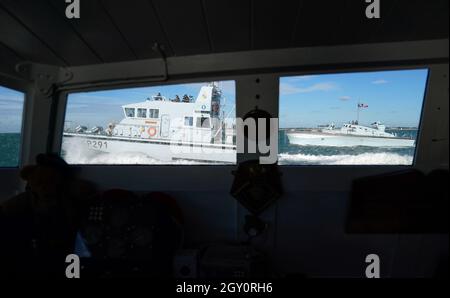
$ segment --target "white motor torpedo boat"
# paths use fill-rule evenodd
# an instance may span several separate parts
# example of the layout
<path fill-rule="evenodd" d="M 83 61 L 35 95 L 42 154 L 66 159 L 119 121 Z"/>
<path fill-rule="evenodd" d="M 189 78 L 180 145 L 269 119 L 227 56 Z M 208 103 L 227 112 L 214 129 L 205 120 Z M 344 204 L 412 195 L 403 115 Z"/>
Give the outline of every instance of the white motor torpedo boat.
<path fill-rule="evenodd" d="M 236 163 L 235 126 L 227 120 L 223 110 L 222 93 L 216 84 L 212 83 L 202 87 L 196 100 L 187 98 L 170 100 L 159 93 L 146 101 L 122 106 L 124 117 L 118 124 L 109 124 L 107 128 L 95 127 L 89 130 L 83 126 L 78 126 L 74 128 L 65 129 L 62 148 L 69 155 L 71 149 L 80 145 L 87 149 L 108 153 L 136 152 L 145 154 L 150 157 L 164 162 L 176 160 L 193 160 L 202 162 L 229 163 Z"/>
<path fill-rule="evenodd" d="M 335 128 L 334 123 L 324 128 L 307 130 L 292 130 L 286 133 L 291 144 L 307 146 L 349 147 L 362 146 L 377 147 L 394 147 L 398 148 L 405 147 L 413 147 L 415 144 L 415 140 L 410 138 L 397 137 L 396 135 L 385 131 L 385 126 L 378 122 L 373 123 L 371 127 L 359 125 L 357 121 L 352 123 L 345 124 L 339 129 Z"/>

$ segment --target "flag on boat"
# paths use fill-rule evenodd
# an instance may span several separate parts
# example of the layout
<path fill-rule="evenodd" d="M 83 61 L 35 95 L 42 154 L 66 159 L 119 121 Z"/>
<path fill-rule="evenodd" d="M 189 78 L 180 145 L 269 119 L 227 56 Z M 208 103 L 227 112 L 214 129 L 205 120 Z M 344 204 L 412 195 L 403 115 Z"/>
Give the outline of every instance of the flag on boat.
<path fill-rule="evenodd" d="M 359 103 L 358 104 L 358 108 L 368 108 L 368 105 L 367 104 Z"/>

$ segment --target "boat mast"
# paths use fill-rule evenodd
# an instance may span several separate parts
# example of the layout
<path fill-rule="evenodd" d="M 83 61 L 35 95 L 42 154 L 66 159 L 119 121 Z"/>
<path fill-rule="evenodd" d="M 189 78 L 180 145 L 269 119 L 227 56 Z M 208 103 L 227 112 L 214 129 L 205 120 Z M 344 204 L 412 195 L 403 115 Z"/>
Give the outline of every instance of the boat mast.
<path fill-rule="evenodd" d="M 359 124 L 359 120 L 360 106 L 360 100 L 358 100 L 357 107 L 357 121 L 356 119 L 357 122 L 355 123 Z"/>

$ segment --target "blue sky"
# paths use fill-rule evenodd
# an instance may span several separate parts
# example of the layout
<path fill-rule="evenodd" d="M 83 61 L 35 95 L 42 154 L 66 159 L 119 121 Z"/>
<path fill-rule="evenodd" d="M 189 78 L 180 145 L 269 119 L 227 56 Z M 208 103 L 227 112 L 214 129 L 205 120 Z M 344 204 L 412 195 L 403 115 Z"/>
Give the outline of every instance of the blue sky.
<path fill-rule="evenodd" d="M 106 127 L 109 122 L 118 122 L 123 119 L 122 105 L 144 101 L 149 97 L 158 93 L 168 98 L 174 98 L 178 94 L 181 99 L 184 94 L 192 95 L 195 101 L 201 87 L 209 83 L 193 83 L 189 84 L 183 84 L 152 87 L 131 88 L 105 91 L 100 91 L 70 94 L 68 100 L 68 104 L 65 121 L 74 125 L 82 124 L 91 127 L 96 125 Z M 226 114 L 231 106 L 235 106 L 235 81 L 223 81 L 218 84 L 223 92 L 223 96 L 226 101 Z"/>
<path fill-rule="evenodd" d="M 0 133 L 16 133 L 20 132 L 22 121 L 23 108 L 24 100 L 24 94 L 20 92 L 0 86 Z"/>
<path fill-rule="evenodd" d="M 280 78 L 280 127 L 313 127 L 333 122 L 337 125 L 356 119 L 357 102 L 366 103 L 369 107 L 360 111 L 360 124 L 369 124 L 379 120 L 388 126 L 418 126 L 423 102 L 428 70 L 421 69 L 419 70 L 409 70 L 351 73 L 297 76 Z"/>
<path fill-rule="evenodd" d="M 280 78 L 280 127 L 314 127 L 332 122 L 338 125 L 356 119 L 356 107 L 358 101 L 367 104 L 368 108 L 361 111 L 360 116 L 360 123 L 365 124 L 380 121 L 389 126 L 418 126 L 419 122 L 428 71 L 425 69 L 413 70 L 389 71 L 299 76 Z M 176 95 L 190 94 L 196 98 L 200 89 L 205 83 L 187 84 L 137 88 L 69 94 L 68 107 L 65 120 L 89 126 L 99 125 L 106 126 L 109 122 L 120 121 L 123 117 L 120 105 L 143 101 L 148 97 L 160 92 L 167 97 L 172 98 Z M 19 132 L 21 127 L 24 97 L 22 93 L 0 86 L 0 133 L 11 132 Z M 235 81 L 225 81 L 220 84 L 227 102 L 228 109 L 235 104 Z"/>

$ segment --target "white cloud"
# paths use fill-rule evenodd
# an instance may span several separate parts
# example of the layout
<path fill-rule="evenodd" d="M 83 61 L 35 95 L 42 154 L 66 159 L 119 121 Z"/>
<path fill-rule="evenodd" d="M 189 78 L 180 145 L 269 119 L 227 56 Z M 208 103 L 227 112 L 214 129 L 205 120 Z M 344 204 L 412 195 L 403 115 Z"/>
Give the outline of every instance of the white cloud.
<path fill-rule="evenodd" d="M 339 97 L 339 100 L 344 101 L 352 100 L 351 99 L 351 97 L 349 96 L 343 96 Z"/>
<path fill-rule="evenodd" d="M 88 93 L 79 93 L 81 94 L 76 94 L 69 97 L 69 100 L 73 100 L 77 102 L 78 103 L 82 103 L 89 104 L 97 101 L 102 103 L 103 104 L 107 104 L 118 99 L 115 97 L 99 96 L 90 94 Z"/>
<path fill-rule="evenodd" d="M 76 109 L 87 108 L 90 106 L 87 104 L 83 104 L 73 103 L 69 103 L 67 108 L 70 109 Z"/>
<path fill-rule="evenodd" d="M 299 88 L 296 87 L 290 84 L 285 83 L 281 83 L 280 86 L 280 93 L 283 95 L 287 95 L 299 93 Z"/>
<path fill-rule="evenodd" d="M 4 95 L 0 94 L 0 111 L 12 110 L 21 109 L 19 110 L 23 109 L 23 104 L 24 100 L 23 97 L 14 96 Z"/>
<path fill-rule="evenodd" d="M 379 80 L 372 81 L 372 84 L 381 85 L 379 84 L 384 84 L 388 83 L 388 81 L 383 79 L 379 79 Z"/>
<path fill-rule="evenodd" d="M 304 76 L 301 76 L 289 77 L 283 79 L 286 80 L 290 82 L 294 82 L 303 81 L 309 80 L 314 78 L 318 76 L 314 75 L 302 75 Z"/>
<path fill-rule="evenodd" d="M 0 94 L 0 102 L 15 102 L 22 103 L 24 101 L 24 97 L 22 96 L 8 95 L 4 94 Z"/>
<path fill-rule="evenodd" d="M 326 82 L 322 83 L 317 83 L 307 87 L 298 87 L 291 84 L 283 83 L 280 84 L 280 91 L 282 95 L 287 95 L 301 93 L 309 93 L 319 91 L 328 91 L 335 90 L 338 88 L 336 84 L 331 82 Z"/>

